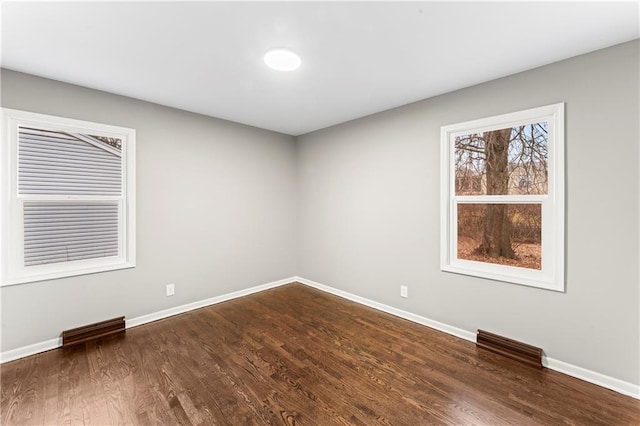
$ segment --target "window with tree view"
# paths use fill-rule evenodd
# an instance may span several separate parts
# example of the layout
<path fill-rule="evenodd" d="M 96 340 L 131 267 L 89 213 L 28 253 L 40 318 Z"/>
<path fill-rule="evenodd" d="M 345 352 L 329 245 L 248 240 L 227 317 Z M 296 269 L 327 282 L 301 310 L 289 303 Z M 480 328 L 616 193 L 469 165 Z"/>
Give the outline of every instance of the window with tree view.
<path fill-rule="evenodd" d="M 442 270 L 563 291 L 563 255 L 564 251 L 563 220 L 563 103 L 450 126 L 442 127 L 442 220 L 443 224 L 442 249 Z"/>

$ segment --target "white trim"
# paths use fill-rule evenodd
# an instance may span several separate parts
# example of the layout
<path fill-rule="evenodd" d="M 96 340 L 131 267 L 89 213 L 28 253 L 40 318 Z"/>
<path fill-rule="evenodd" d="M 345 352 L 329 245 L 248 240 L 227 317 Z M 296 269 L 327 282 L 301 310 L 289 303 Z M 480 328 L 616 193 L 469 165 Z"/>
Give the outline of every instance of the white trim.
<path fill-rule="evenodd" d="M 393 315 L 446 333 L 475 343 L 476 341 L 476 336 L 474 332 L 470 332 L 459 328 L 406 311 L 399 309 L 368 299 L 340 290 L 300 277 L 295 277 L 296 281 L 300 283 L 323 291 L 364 305 Z"/>
<path fill-rule="evenodd" d="M 386 305 L 322 284 L 300 277 L 295 277 L 295 281 L 314 288 L 391 314 L 452 335 L 476 343 L 476 334 L 469 331 Z M 593 371 L 548 357 L 543 355 L 543 365 L 552 370 L 586 381 L 640 400 L 640 386 Z"/>
<path fill-rule="evenodd" d="M 588 382 L 617 392 L 640 400 L 640 385 L 636 385 L 625 381 L 590 370 L 571 364 L 551 358 L 543 356 L 543 365 L 550 369 Z"/>
<path fill-rule="evenodd" d="M 202 300 L 137 317 L 125 321 L 126 329 L 138 326 L 204 307 L 267 290 L 297 281 L 295 276 L 242 290 Z M 62 346 L 62 337 L 56 338 L 22 347 L 0 353 L 0 364 L 43 352 L 58 348 Z"/>
<path fill-rule="evenodd" d="M 476 342 L 476 334 L 472 332 L 377 302 L 307 279 L 297 276 L 284 279 L 215 297 L 183 305 L 134 318 L 126 321 L 126 328 L 134 327 L 211 305 L 256 293 L 291 283 L 296 282 L 396 316 L 443 332 L 474 343 Z M 586 381 L 640 400 L 640 386 L 555 359 L 543 356 L 543 365 L 552 370 Z M 0 364 L 28 356 L 54 349 L 62 346 L 62 338 L 53 339 L 0 353 Z"/>
<path fill-rule="evenodd" d="M 3 287 L 22 284 L 56 279 L 112 271 L 126 269 L 135 268 L 135 263 L 118 261 L 110 258 L 100 258 L 96 259 L 91 259 L 74 261 L 76 265 L 84 263 L 94 265 L 82 268 L 78 268 L 71 271 L 59 271 L 39 274 L 12 279 L 8 279 L 1 284 L 0 287 Z M 62 265 L 67 265 L 72 262 L 68 262 Z M 36 265 L 34 268 L 40 267 Z"/>
<path fill-rule="evenodd" d="M 4 363 L 26 357 L 32 355 L 58 348 L 62 346 L 62 337 L 52 339 L 29 345 L 0 353 L 0 363 Z"/>

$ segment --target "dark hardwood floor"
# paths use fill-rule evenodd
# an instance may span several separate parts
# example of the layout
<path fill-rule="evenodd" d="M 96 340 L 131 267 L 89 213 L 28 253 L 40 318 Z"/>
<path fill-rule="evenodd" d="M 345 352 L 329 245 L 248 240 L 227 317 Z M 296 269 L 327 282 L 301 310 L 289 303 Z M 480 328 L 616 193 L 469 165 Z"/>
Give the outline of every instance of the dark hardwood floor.
<path fill-rule="evenodd" d="M 640 401 L 547 369 L 536 369 L 477 348 L 474 344 L 299 284 L 292 284 L 127 330 L 126 336 L 85 344 L 69 350 L 58 349 L 1 365 L 1 424 L 87 424 L 104 425 L 127 424 L 204 424 L 249 425 L 253 424 L 318 425 L 348 424 L 421 425 L 441 424 L 464 425 L 539 424 L 640 425 Z"/>

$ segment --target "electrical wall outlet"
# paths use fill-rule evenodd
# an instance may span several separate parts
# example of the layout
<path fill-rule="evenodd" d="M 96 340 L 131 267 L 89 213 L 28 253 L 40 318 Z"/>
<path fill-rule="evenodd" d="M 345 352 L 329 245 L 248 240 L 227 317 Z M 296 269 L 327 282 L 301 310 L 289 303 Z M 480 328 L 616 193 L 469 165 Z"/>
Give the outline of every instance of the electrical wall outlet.
<path fill-rule="evenodd" d="M 403 285 L 400 288 L 400 293 L 401 297 L 406 298 L 408 298 L 408 287 Z"/>
<path fill-rule="evenodd" d="M 166 285 L 166 296 L 173 296 L 175 293 L 175 284 L 171 283 L 173 284 L 170 284 Z"/>

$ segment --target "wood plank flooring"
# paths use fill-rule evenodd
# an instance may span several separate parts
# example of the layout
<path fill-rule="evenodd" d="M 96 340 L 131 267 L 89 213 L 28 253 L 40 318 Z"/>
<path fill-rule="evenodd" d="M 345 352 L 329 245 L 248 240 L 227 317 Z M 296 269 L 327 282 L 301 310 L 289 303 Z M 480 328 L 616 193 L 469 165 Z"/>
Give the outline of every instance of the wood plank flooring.
<path fill-rule="evenodd" d="M 468 425 L 537 424 L 640 425 L 640 401 L 547 369 L 535 369 L 484 350 L 466 341 L 301 285 L 292 284 L 127 330 L 126 336 L 87 344 L 68 350 L 59 349 L 1 365 L 0 370 L 2 383 L 0 420 L 3 425 L 25 424 L 160 425 L 272 425 L 430 425 L 435 424 Z"/>

